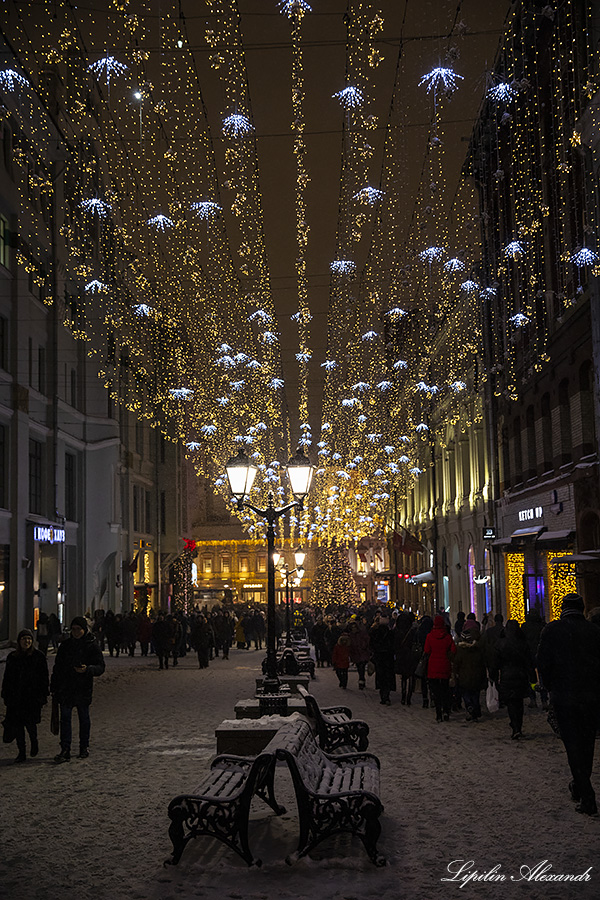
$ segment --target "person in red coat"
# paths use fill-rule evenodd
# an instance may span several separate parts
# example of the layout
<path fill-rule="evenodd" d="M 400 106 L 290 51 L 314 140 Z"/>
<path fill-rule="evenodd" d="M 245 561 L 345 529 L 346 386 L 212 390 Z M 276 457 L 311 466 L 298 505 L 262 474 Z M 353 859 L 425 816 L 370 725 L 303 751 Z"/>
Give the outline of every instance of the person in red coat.
<path fill-rule="evenodd" d="M 446 622 L 443 616 L 437 615 L 434 619 L 433 628 L 426 638 L 424 652 L 427 657 L 427 673 L 429 686 L 436 710 L 436 718 L 438 722 L 450 720 L 450 693 L 449 684 L 452 668 L 452 657 L 456 652 L 456 647 L 450 633 Z"/>
<path fill-rule="evenodd" d="M 332 662 L 336 672 L 340 686 L 345 690 L 348 682 L 348 672 L 350 661 L 350 638 L 348 634 L 344 632 L 340 636 L 332 651 Z"/>

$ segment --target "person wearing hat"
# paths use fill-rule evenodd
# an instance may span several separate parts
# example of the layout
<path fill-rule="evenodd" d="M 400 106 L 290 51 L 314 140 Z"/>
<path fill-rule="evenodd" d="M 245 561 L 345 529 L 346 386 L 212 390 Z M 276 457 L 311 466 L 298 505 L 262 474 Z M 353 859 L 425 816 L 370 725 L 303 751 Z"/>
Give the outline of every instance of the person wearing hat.
<path fill-rule="evenodd" d="M 41 720 L 41 708 L 46 704 L 48 695 L 48 669 L 45 655 L 34 647 L 34 636 L 32 630 L 24 629 L 17 636 L 17 648 L 8 655 L 2 684 L 1 694 L 7 708 L 6 720 L 16 739 L 18 754 L 15 763 L 26 762 L 26 730 L 30 740 L 30 755 L 35 758 L 39 751 L 37 725 Z"/>
<path fill-rule="evenodd" d="M 572 800 L 577 803 L 576 811 L 588 815 L 597 815 L 597 804 L 591 781 L 596 732 L 600 718 L 600 628 L 585 619 L 583 599 L 575 592 L 563 596 L 561 618 L 550 622 L 541 633 L 537 656 L 538 673 L 550 695 L 551 702 L 564 746 L 572 776 L 569 788 Z"/>
<path fill-rule="evenodd" d="M 106 671 L 102 652 L 94 636 L 88 629 L 88 623 L 84 617 L 78 616 L 71 621 L 71 636 L 61 644 L 58 650 L 51 679 L 50 690 L 60 706 L 60 753 L 54 758 L 57 763 L 69 762 L 71 755 L 72 725 L 72 709 L 77 708 L 79 723 L 79 759 L 86 759 L 89 755 L 90 720 L 89 707 L 92 701 L 93 679 Z"/>

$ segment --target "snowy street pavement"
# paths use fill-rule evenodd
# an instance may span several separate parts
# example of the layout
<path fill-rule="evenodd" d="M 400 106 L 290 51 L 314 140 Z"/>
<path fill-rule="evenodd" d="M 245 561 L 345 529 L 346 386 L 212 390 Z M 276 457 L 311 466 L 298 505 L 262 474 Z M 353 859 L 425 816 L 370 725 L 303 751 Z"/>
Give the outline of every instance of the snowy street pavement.
<path fill-rule="evenodd" d="M 178 898 L 293 898 L 304 900 L 430 900 L 454 897 L 596 900 L 600 893 L 600 820 L 577 815 L 567 793 L 569 773 L 562 745 L 552 733 L 542 709 L 526 710 L 523 742 L 512 741 L 504 710 L 474 726 L 456 712 L 449 723 L 436 724 L 433 710 L 423 710 L 419 693 L 409 709 L 392 693 L 392 707 L 381 706 L 371 678 L 364 693 L 357 689 L 357 675 L 351 671 L 348 691 L 340 690 L 333 670 L 319 668 L 311 689 L 322 705 L 345 704 L 370 725 L 370 750 L 381 759 L 382 835 L 378 846 L 389 861 L 384 869 L 371 865 L 359 839 L 342 836 L 322 844 L 312 855 L 289 868 L 282 860 L 295 848 L 297 827 L 295 803 L 287 770 L 278 768 L 276 789 L 288 813 L 278 818 L 259 801 L 254 801 L 250 829 L 250 846 L 263 861 L 262 868 L 249 868 L 227 847 L 205 836 L 189 843 L 178 867 L 162 867 L 171 850 L 166 811 L 171 797 L 196 788 L 215 754 L 214 728 L 233 714 L 235 701 L 252 695 L 262 653 L 233 650 L 229 660 L 215 659 L 207 670 L 199 670 L 194 656 L 188 656 L 175 668 L 159 672 L 155 658 L 106 658 L 107 672 L 95 682 L 90 758 L 56 766 L 52 761 L 59 742 L 49 731 L 49 708 L 45 708 L 40 729 L 40 756 L 20 766 L 10 765 L 16 754 L 15 744 L 0 747 L 1 822 L 0 843 L 0 899 L 7 900 L 171 900 Z M 446 882 L 455 860 L 464 860 L 463 876 L 488 873 L 487 881 Z M 579 876 L 591 868 L 584 880 L 553 883 L 544 880 L 549 874 Z M 593 783 L 600 794 L 600 752 L 598 748 Z"/>

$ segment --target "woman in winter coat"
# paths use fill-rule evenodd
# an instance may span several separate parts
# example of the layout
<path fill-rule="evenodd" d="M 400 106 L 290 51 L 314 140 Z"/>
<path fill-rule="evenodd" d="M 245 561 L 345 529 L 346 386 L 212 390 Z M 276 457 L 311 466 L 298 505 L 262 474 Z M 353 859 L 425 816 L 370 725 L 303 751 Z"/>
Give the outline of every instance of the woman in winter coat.
<path fill-rule="evenodd" d="M 209 665 L 209 651 L 212 637 L 210 627 L 206 618 L 203 614 L 198 614 L 192 625 L 190 637 L 191 645 L 196 651 L 198 660 L 199 668 L 207 668 Z"/>
<path fill-rule="evenodd" d="M 101 676 L 106 669 L 102 652 L 84 617 L 75 617 L 71 623 L 71 636 L 60 644 L 51 678 L 50 689 L 60 708 L 60 738 L 61 752 L 54 758 L 57 763 L 69 762 L 72 736 L 72 709 L 77 708 L 79 723 L 79 759 L 86 759 L 89 755 L 90 719 L 89 709 L 92 699 L 94 677 Z"/>
<path fill-rule="evenodd" d="M 454 660 L 454 672 L 459 690 L 467 712 L 466 720 L 477 722 L 481 717 L 480 691 L 487 688 L 487 668 L 478 628 L 465 628 L 459 639 Z"/>
<path fill-rule="evenodd" d="M 375 667 L 376 687 L 380 693 L 380 703 L 384 705 L 391 705 L 390 692 L 396 690 L 396 680 L 394 668 L 394 642 L 393 633 L 389 625 L 389 618 L 385 615 L 380 615 L 370 630 L 370 642 L 373 662 Z"/>
<path fill-rule="evenodd" d="M 369 634 L 366 627 L 354 619 L 349 624 L 348 631 L 350 643 L 349 647 L 350 661 L 356 665 L 358 676 L 358 688 L 364 690 L 366 685 L 365 676 L 366 665 L 371 657 Z"/>
<path fill-rule="evenodd" d="M 25 730 L 29 734 L 31 747 L 30 756 L 35 757 L 39 750 L 37 732 L 37 725 L 41 720 L 41 707 L 47 703 L 49 681 L 46 657 L 43 652 L 34 648 L 32 631 L 25 629 L 19 633 L 17 640 L 17 649 L 8 655 L 2 685 L 1 694 L 7 708 L 6 717 L 15 734 L 18 752 L 15 764 L 26 761 L 26 747 Z"/>
<path fill-rule="evenodd" d="M 424 648 L 424 652 L 427 657 L 427 669 L 428 683 L 435 706 L 437 722 L 450 720 L 450 694 L 449 683 L 451 675 L 451 660 L 456 652 L 456 647 L 449 632 L 447 624 L 443 616 L 436 615 L 433 622 L 433 628 L 426 638 Z"/>
<path fill-rule="evenodd" d="M 414 614 L 407 612 L 400 612 L 393 630 L 395 659 L 395 672 L 401 676 L 401 704 L 410 706 L 415 683 L 415 672 L 419 657 L 415 653 L 416 632 L 413 628 Z"/>
<path fill-rule="evenodd" d="M 506 623 L 504 637 L 499 639 L 496 648 L 496 666 L 499 671 L 499 681 L 498 688 L 499 700 L 506 705 L 512 732 L 512 739 L 516 740 L 522 737 L 522 728 L 524 711 L 523 698 L 529 695 L 531 682 L 536 680 L 534 659 L 518 621 L 509 619 Z"/>
<path fill-rule="evenodd" d="M 346 690 L 348 681 L 348 672 L 350 661 L 350 653 L 349 649 L 350 639 L 348 633 L 342 633 L 339 637 L 337 642 L 332 651 L 332 663 L 335 669 L 338 679 L 340 687 Z"/>

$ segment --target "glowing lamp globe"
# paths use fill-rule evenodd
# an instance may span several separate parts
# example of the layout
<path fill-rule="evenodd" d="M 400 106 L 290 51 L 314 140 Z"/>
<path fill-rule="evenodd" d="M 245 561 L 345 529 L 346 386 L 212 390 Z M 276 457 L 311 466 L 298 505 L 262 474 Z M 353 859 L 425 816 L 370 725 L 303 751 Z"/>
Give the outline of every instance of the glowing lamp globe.
<path fill-rule="evenodd" d="M 287 470 L 293 495 L 297 501 L 301 503 L 309 492 L 314 471 L 314 467 L 301 449 L 299 449 L 294 457 L 290 459 L 287 466 Z"/>
<path fill-rule="evenodd" d="M 235 457 L 230 458 L 226 465 L 226 472 L 230 487 L 231 492 L 239 504 L 243 502 L 244 498 L 249 494 L 255 479 L 258 469 L 250 460 L 242 448 Z"/>

